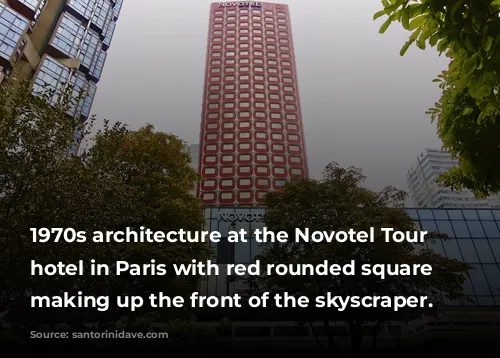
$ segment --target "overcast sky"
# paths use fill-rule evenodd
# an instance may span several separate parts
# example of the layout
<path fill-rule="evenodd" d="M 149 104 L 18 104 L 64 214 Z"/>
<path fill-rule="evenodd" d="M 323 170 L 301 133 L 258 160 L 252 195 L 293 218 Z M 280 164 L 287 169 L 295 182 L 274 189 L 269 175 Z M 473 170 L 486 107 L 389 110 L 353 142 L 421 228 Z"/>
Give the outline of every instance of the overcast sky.
<path fill-rule="evenodd" d="M 362 168 L 368 177 L 367 186 L 375 190 L 390 184 L 406 190 L 406 172 L 424 148 L 442 146 L 436 134 L 436 127 L 424 113 L 439 97 L 439 88 L 431 81 L 447 64 L 446 58 L 440 58 L 434 49 L 423 51 L 412 47 L 404 57 L 399 57 L 399 51 L 409 34 L 396 23 L 383 36 L 377 32 L 383 19 L 372 22 L 373 14 L 382 8 L 379 0 L 284 0 L 275 2 L 289 4 L 295 46 L 297 70 L 310 173 L 311 177 L 319 177 L 327 163 L 335 160 L 342 166 L 354 166 Z M 127 123 L 134 129 L 146 123 L 152 123 L 157 130 L 172 133 L 191 143 L 198 143 L 205 62 L 210 0 L 125 0 L 92 110 L 100 118 Z"/>

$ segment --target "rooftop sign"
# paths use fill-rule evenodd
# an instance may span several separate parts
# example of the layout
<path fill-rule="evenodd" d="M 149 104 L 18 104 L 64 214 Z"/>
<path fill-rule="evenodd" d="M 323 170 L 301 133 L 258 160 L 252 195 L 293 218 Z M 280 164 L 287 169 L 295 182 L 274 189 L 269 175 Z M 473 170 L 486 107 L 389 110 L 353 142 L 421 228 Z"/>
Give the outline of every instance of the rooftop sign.
<path fill-rule="evenodd" d="M 262 7 L 262 3 L 260 2 L 219 2 L 219 7 L 249 7 L 260 8 Z"/>

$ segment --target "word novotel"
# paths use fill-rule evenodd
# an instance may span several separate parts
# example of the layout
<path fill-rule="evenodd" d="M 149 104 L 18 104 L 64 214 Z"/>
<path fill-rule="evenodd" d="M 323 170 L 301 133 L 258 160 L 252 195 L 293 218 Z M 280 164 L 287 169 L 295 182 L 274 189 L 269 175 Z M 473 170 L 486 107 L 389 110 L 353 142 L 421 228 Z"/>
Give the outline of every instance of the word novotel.
<path fill-rule="evenodd" d="M 232 222 L 244 222 L 242 221 L 251 222 L 258 222 L 262 221 L 264 214 L 246 213 L 219 213 L 219 221 Z"/>
<path fill-rule="evenodd" d="M 258 2 L 219 2 L 219 7 L 253 7 L 260 8 L 262 5 L 262 3 Z"/>

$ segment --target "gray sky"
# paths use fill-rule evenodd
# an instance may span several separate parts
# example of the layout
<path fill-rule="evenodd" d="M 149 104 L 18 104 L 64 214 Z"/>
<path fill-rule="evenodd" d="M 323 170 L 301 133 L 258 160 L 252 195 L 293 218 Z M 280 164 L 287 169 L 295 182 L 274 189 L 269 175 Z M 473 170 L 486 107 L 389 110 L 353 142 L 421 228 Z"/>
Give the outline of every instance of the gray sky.
<path fill-rule="evenodd" d="M 326 164 L 335 160 L 342 166 L 354 166 L 362 168 L 368 177 L 367 186 L 376 190 L 390 184 L 406 190 L 406 171 L 425 147 L 440 147 L 441 143 L 436 134 L 436 127 L 424 113 L 439 98 L 440 90 L 432 80 L 447 64 L 447 58 L 439 57 L 434 49 L 423 51 L 412 47 L 403 58 L 398 54 L 409 34 L 396 23 L 383 36 L 377 32 L 383 19 L 372 22 L 373 14 L 382 8 L 379 0 L 348 1 L 342 0 L 284 0 L 275 2 L 288 4 L 290 8 L 309 168 L 311 177 L 319 177 Z M 172 133 L 191 143 L 198 143 L 208 25 L 209 4 L 214 1 L 198 0 L 125 0 L 92 110 L 101 119 L 124 122 L 134 129 L 146 123 L 152 123 L 157 130 Z"/>

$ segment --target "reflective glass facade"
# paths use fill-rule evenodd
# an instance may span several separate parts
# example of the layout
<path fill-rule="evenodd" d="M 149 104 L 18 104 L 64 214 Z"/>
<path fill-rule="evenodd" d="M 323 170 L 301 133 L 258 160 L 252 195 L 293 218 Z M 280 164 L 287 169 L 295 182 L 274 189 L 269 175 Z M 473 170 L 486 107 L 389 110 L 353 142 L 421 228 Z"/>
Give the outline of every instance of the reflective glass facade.
<path fill-rule="evenodd" d="M 450 240 L 438 240 L 434 243 L 428 244 L 431 249 L 447 257 L 456 259 L 471 264 L 475 269 L 470 271 L 470 277 L 464 288 L 466 294 L 475 302 L 469 306 L 500 306 L 500 210 L 450 209 L 407 209 L 408 213 L 422 231 L 436 231 L 447 234 Z M 251 234 L 256 229 L 264 226 L 261 216 L 266 210 L 262 208 L 205 208 L 205 230 L 218 231 L 224 236 L 228 231 L 244 229 Z M 232 263 L 248 264 L 264 248 L 250 234 L 248 243 L 229 244 L 224 238 L 219 244 L 212 244 L 217 251 L 222 274 L 225 269 L 225 264 Z M 208 277 L 201 288 L 202 292 L 219 295 L 225 294 L 228 289 L 231 294 L 243 288 L 237 283 L 231 283 L 227 287 L 225 275 L 217 277 Z M 233 222 L 235 226 L 229 229 Z"/>
<path fill-rule="evenodd" d="M 52 47 L 60 51 L 69 58 L 77 57 L 79 53 L 82 40 L 85 35 L 86 29 L 80 21 L 68 13 L 64 13 L 57 28 L 57 30 L 51 43 Z"/>
<path fill-rule="evenodd" d="M 107 51 L 111 43 L 116 24 L 122 5 L 122 0 L 59 0 L 59 5 L 56 0 L 48 8 L 46 0 L 8 0 L 0 3 L 0 82 L 14 73 L 18 79 L 32 79 L 34 94 L 46 89 L 55 90 L 55 95 L 49 100 L 55 104 L 59 95 L 68 85 L 73 85 L 75 94 L 83 93 L 81 100 L 69 111 L 69 115 L 80 118 L 84 121 L 89 117 L 92 104 L 107 56 Z M 44 25 L 39 28 L 35 24 L 42 16 Z M 44 53 L 37 53 L 37 48 L 45 48 Z"/>
<path fill-rule="evenodd" d="M 56 104 L 62 94 L 69 86 L 73 86 L 73 95 L 80 98 L 68 111 L 68 115 L 83 121 L 88 119 L 97 89 L 97 84 L 100 80 L 122 5 L 122 0 L 65 0 L 50 2 L 46 0 L 0 0 L 0 82 L 14 76 L 19 80 L 31 80 L 34 94 L 47 90 L 53 90 L 54 94 L 49 100 L 51 104 Z M 75 153 L 78 147 L 77 143 L 81 133 L 75 133 L 75 145 L 69 149 L 70 153 Z M 38 21 L 42 26 L 36 26 Z"/>
<path fill-rule="evenodd" d="M 25 32 L 29 24 L 29 20 L 14 10 L 1 3 L 0 4 L 0 59 L 2 63 L 2 66 L 9 66 L 12 58 L 19 44 L 20 40 Z"/>
<path fill-rule="evenodd" d="M 20 3 L 24 5 L 30 9 L 34 11 L 37 9 L 37 5 L 38 6 L 40 1 L 38 0 L 19 0 L 19 4 Z"/>
<path fill-rule="evenodd" d="M 288 5 L 263 2 L 251 6 L 247 3 L 224 3 L 211 4 L 210 14 L 200 139 L 200 173 L 205 179 L 198 187 L 199 196 L 207 206 L 258 206 L 268 191 L 281 189 L 285 181 L 295 177 L 308 176 L 307 165 L 290 15 Z"/>
<path fill-rule="evenodd" d="M 7 0 L 7 4 L 15 11 L 32 22 L 30 25 L 33 25 L 45 5 L 47 0 Z"/>
<path fill-rule="evenodd" d="M 51 104 L 56 104 L 59 96 L 60 92 L 63 88 L 63 84 L 67 82 L 69 78 L 70 74 L 70 69 L 51 57 L 45 56 L 40 67 L 39 71 L 34 83 L 34 92 L 41 92 L 45 89 L 49 88 L 54 90 L 54 94 L 51 100 Z"/>
<path fill-rule="evenodd" d="M 68 0 L 63 12 L 59 18 L 54 33 L 51 38 L 47 52 L 42 58 L 41 65 L 35 77 L 35 83 L 34 92 L 42 90 L 44 83 L 59 91 L 64 88 L 57 85 L 61 81 L 74 86 L 74 94 L 78 95 L 83 90 L 84 97 L 70 111 L 71 116 L 81 116 L 83 121 L 89 117 L 92 104 L 97 88 L 96 84 L 100 79 L 107 55 L 107 50 L 111 42 L 116 20 L 121 9 L 122 2 L 110 0 Z M 67 69 L 59 60 L 74 59 L 79 59 L 77 68 Z M 55 71 L 55 67 L 61 67 Z"/>

